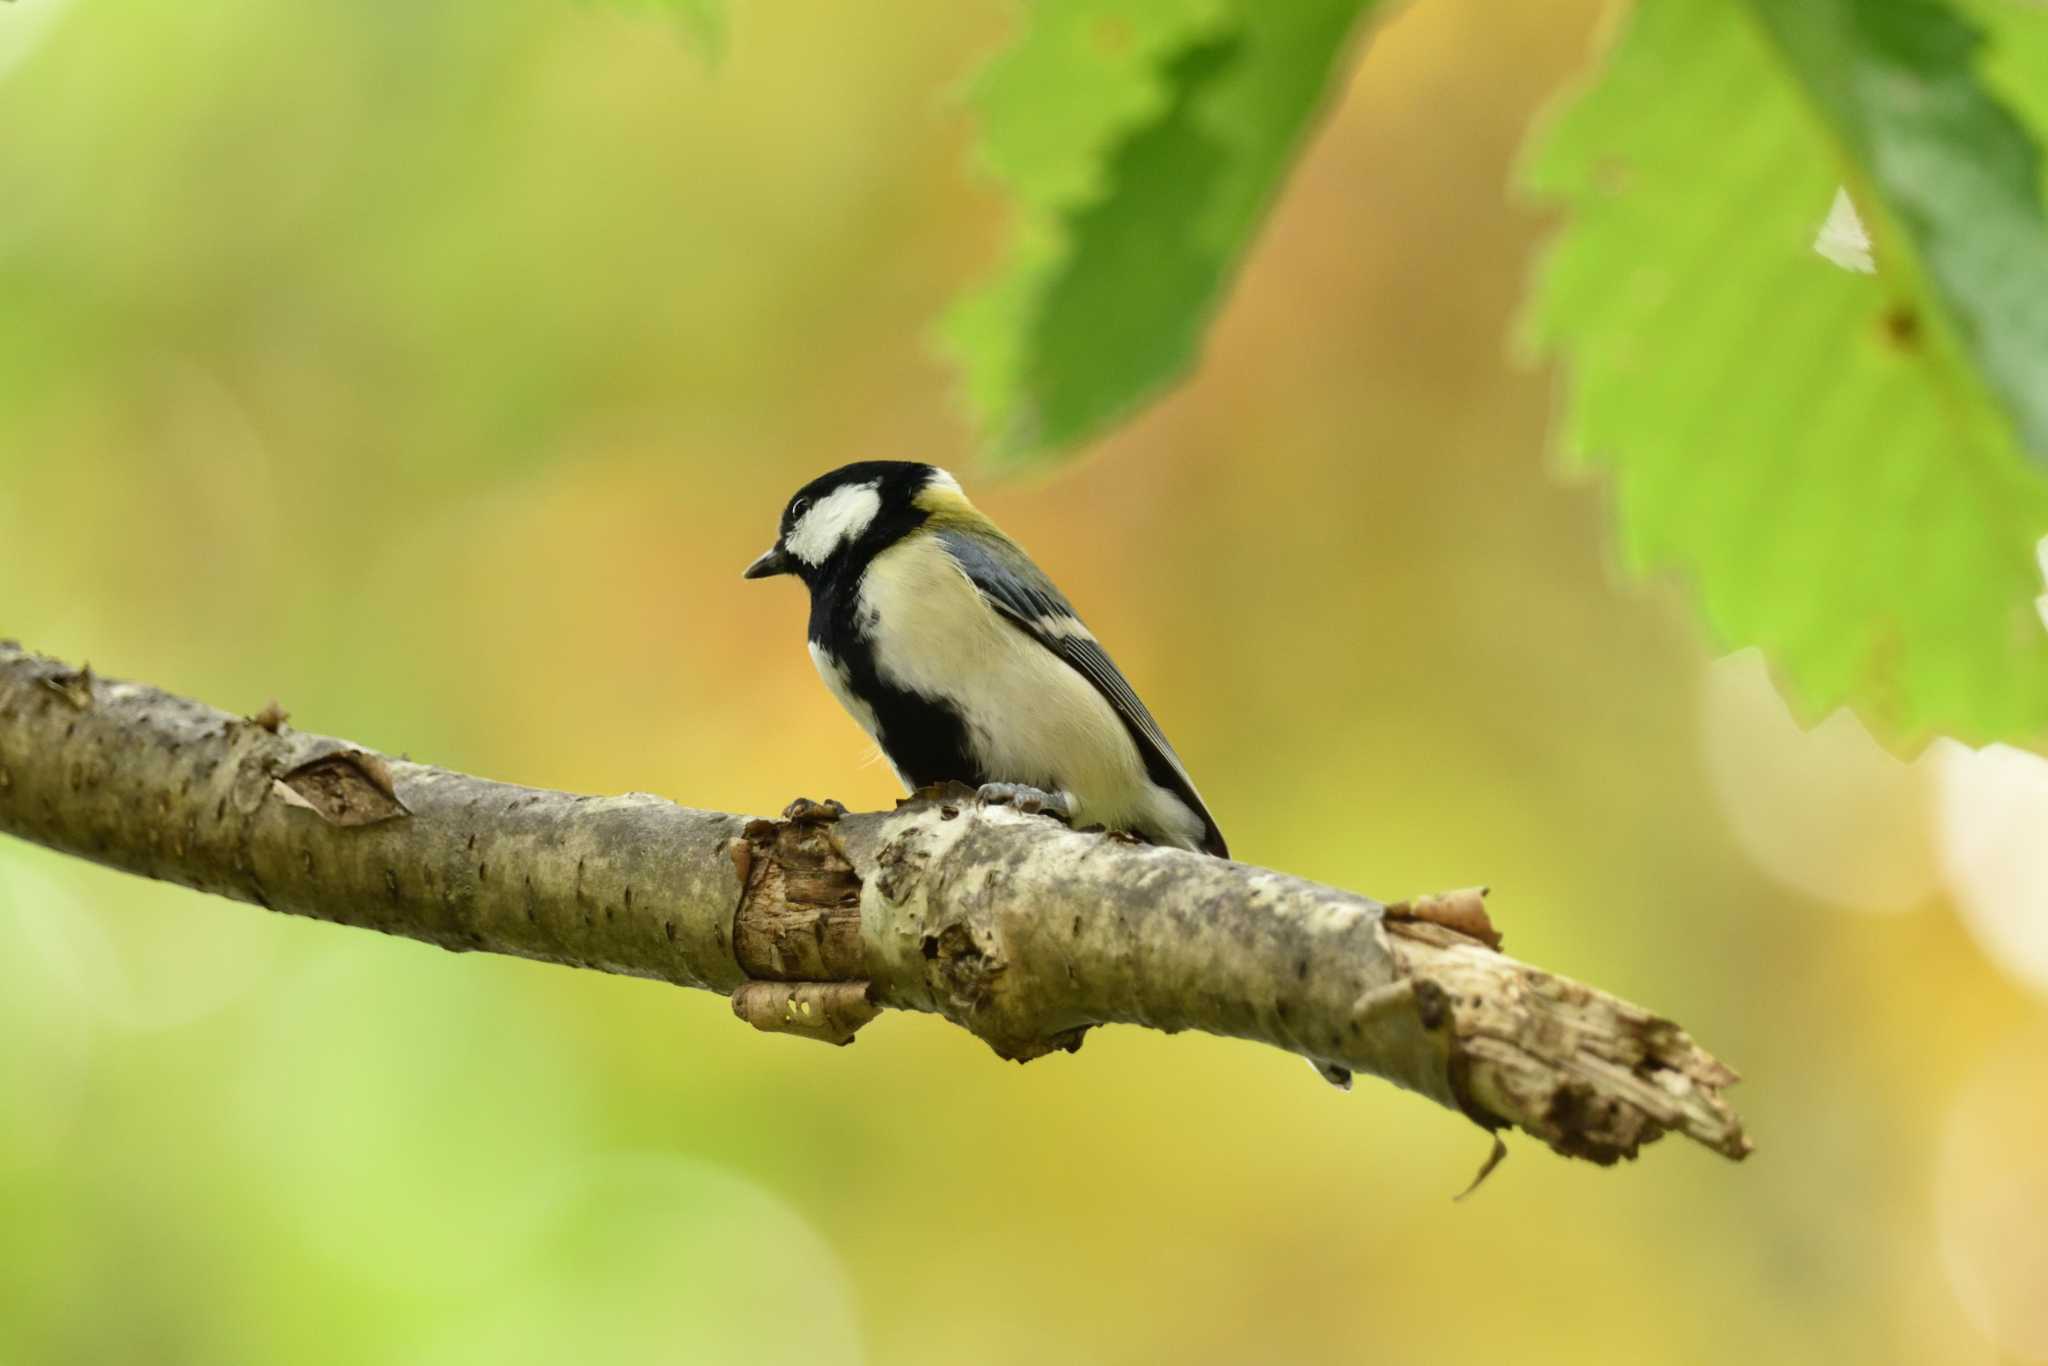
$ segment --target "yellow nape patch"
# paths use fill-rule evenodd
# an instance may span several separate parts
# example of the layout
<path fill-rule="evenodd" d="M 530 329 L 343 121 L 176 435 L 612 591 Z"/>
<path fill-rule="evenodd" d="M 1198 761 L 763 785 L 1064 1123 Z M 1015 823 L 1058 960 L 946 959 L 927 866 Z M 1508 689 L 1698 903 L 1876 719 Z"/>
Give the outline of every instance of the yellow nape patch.
<path fill-rule="evenodd" d="M 912 499 L 914 506 L 925 512 L 935 521 L 982 520 L 981 516 L 964 494 L 957 482 L 948 474 L 940 470 Z"/>

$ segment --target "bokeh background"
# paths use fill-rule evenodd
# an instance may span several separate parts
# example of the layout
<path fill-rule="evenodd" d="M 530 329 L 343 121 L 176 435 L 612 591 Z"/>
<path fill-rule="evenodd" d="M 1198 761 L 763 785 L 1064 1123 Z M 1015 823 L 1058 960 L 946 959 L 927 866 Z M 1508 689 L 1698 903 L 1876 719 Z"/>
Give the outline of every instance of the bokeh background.
<path fill-rule="evenodd" d="M 1551 377 L 1515 367 L 1504 339 L 1546 223 L 1503 190 L 1529 120 L 1585 57 L 1598 6 L 1433 0 L 1385 23 L 1289 186 L 1191 381 L 1089 456 L 1033 483 L 979 479 L 930 326 L 1002 245 L 1004 203 L 972 174 L 961 82 L 1010 32 L 1013 9 L 943 0 L 745 5 L 716 63 L 651 9 L 562 1 L 17 0 L 0 8 L 0 635 L 248 712 L 276 696 L 300 725 L 508 780 L 770 812 L 798 793 L 886 804 L 894 783 L 810 672 L 797 587 L 738 580 L 792 487 L 844 459 L 909 455 L 949 464 L 1070 591 L 1176 737 L 1240 856 L 1388 897 L 1485 881 L 1513 951 L 1676 1014 L 1747 1077 L 1735 1094 L 1760 1147 L 1741 1168 L 1670 1141 L 1618 1171 L 1561 1162 L 1525 1140 L 1477 1197 L 1452 1205 L 1488 1148 L 1460 1119 L 1383 1086 L 1336 1094 L 1296 1062 L 1245 1044 L 1117 1030 L 1023 1070 L 929 1019 L 885 1019 L 844 1052 L 746 1032 L 717 998 L 304 923 L 0 845 L 0 1362 L 1719 1362 L 2048 1360 L 2047 765 L 2012 751 L 1887 756 L 1847 717 L 1800 733 L 1750 656 L 1717 662 L 1674 591 L 1620 582 L 1598 487 L 1560 485 L 1544 452 Z"/>

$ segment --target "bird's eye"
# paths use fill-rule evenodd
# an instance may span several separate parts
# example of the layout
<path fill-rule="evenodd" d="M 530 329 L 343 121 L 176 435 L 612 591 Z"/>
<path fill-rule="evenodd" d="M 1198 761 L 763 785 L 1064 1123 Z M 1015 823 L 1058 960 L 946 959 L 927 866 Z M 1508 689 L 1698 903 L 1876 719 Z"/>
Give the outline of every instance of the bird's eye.
<path fill-rule="evenodd" d="M 809 497 L 797 497 L 791 504 L 789 510 L 789 519 L 793 522 L 800 519 L 808 510 L 811 504 Z"/>

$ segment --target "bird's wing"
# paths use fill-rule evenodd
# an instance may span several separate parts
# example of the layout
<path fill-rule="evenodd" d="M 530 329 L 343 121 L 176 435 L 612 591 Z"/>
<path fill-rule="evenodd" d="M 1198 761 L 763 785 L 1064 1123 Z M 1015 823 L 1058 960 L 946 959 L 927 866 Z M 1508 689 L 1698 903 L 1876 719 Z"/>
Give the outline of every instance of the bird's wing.
<path fill-rule="evenodd" d="M 1226 843 L 1181 761 L 1150 713 L 1115 664 L 1083 624 L 1067 600 L 1026 554 L 1006 538 L 976 529 L 941 527 L 934 534 L 971 583 L 1000 613 L 1080 673 L 1108 701 L 1139 748 L 1152 779 L 1177 794 L 1203 822 L 1205 850 L 1227 858 Z"/>

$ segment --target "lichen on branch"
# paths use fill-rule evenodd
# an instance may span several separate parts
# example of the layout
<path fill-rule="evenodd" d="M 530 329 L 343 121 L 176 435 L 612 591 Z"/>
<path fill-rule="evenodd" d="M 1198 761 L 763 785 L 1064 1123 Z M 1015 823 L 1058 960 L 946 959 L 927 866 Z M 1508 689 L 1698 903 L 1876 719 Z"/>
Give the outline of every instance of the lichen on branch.
<path fill-rule="evenodd" d="M 439 944 L 653 978 L 722 992 L 754 1026 L 844 1044 L 883 1007 L 941 1014 L 1017 1061 L 1079 1046 L 1090 1028 L 1119 1023 L 1248 1039 L 1413 1089 L 1493 1130 L 1516 1126 L 1567 1155 L 1610 1163 L 1673 1131 L 1739 1159 L 1750 1146 L 1721 1093 L 1735 1076 L 1672 1023 L 1594 989 L 1506 958 L 1476 890 L 1393 905 L 1270 870 L 1066 828 L 1047 818 L 976 804 L 964 789 L 925 793 L 890 812 L 849 814 L 835 803 L 796 802 L 776 821 L 692 809 L 646 794 L 588 797 L 490 782 L 290 728 L 274 702 L 246 720 L 143 685 L 112 681 L 0 643 L 0 831 L 116 868 L 270 908 Z"/>

